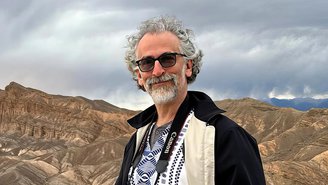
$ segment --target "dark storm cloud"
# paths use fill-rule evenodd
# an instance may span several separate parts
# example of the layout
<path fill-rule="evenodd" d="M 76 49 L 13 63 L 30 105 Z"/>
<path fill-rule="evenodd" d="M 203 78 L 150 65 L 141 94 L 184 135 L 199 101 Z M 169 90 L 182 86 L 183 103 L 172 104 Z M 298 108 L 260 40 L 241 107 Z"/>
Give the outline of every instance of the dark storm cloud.
<path fill-rule="evenodd" d="M 123 1 L 114 1 L 98 0 L 91 2 L 93 8 L 102 9 L 107 9 L 116 8 L 126 10 L 132 20 L 134 16 L 147 18 L 153 16 L 165 14 L 172 15 L 176 15 L 186 23 L 198 29 L 223 27 L 228 26 L 236 27 L 251 26 L 258 26 L 263 28 L 270 27 L 280 27 L 309 26 L 327 26 L 328 20 L 326 9 L 328 2 L 324 0 L 317 0 L 313 1 L 303 0 L 277 0 L 273 1 L 253 0 L 236 0 L 232 1 L 228 0 L 208 0 L 204 1 L 190 0 L 173 1 L 175 0 L 162 1 L 158 1 L 155 3 L 151 3 L 147 0 L 137 1 L 121 0 Z M 139 10 L 148 10 L 148 14 L 144 15 L 140 14 Z"/>
<path fill-rule="evenodd" d="M 94 99 L 104 99 L 117 105 L 132 108 L 143 108 L 151 103 L 147 94 L 138 91 L 123 61 L 126 41 L 126 35 L 134 33 L 140 22 L 148 18 L 160 15 L 173 15 L 182 20 L 186 26 L 194 30 L 197 44 L 205 53 L 202 70 L 198 78 L 191 88 L 208 91 L 215 99 L 222 98 L 233 98 L 249 96 L 257 98 L 264 98 L 269 96 L 328 97 L 328 85 L 324 82 L 327 78 L 328 64 L 328 14 L 326 10 L 328 6 L 328 1 L 324 0 L 309 1 L 305 0 L 278 0 L 274 1 L 252 0 L 237 0 L 233 1 L 223 0 L 211 0 L 203 1 L 189 0 L 175 1 L 171 0 L 154 2 L 146 0 L 137 1 L 121 0 L 114 1 L 100 0 L 86 1 L 42 0 L 1 0 L 0 5 L 0 25 L 1 29 L 0 40 L 0 86 L 1 90 L 11 81 L 16 81 L 24 85 L 39 89 L 50 93 L 77 96 L 83 96 Z"/>
<path fill-rule="evenodd" d="M 122 37 L 124 40 L 124 24 L 119 21 L 116 16 L 118 15 L 127 16 L 119 10 L 100 12 L 90 9 L 87 5 L 77 1 L 70 3 L 66 1 L 24 1 L 24 3 L 15 3 L 15 1 L 1 1 L 0 23 L 2 30 L 0 51 L 1 71 L 0 75 L 2 80 L 1 83 L 2 88 L 11 81 L 16 81 L 25 85 L 44 90 L 50 93 L 58 93 L 68 95 L 83 95 L 92 98 L 97 98 L 100 94 L 102 98 L 122 84 L 118 79 L 128 82 L 130 78 L 123 62 L 123 46 Z"/>
<path fill-rule="evenodd" d="M 323 79 L 327 78 L 327 74 L 324 72 L 328 70 L 327 60 L 328 62 L 328 32 L 315 29 L 294 29 L 272 30 L 261 32 L 231 32 L 222 31 L 210 34 L 200 38 L 203 47 L 209 44 L 212 46 L 207 48 L 207 56 L 204 57 L 204 67 L 202 70 L 207 72 L 205 76 L 200 75 L 198 85 L 204 88 L 216 89 L 224 97 L 238 97 L 251 96 L 257 98 L 263 98 L 272 95 L 285 95 L 289 94 L 298 97 L 311 97 L 317 94 L 327 94 L 328 90 L 328 85 L 323 83 Z M 204 83 L 212 80 L 214 83 Z"/>
<path fill-rule="evenodd" d="M 8 0 L 2 0 L 0 3 L 0 23 L 2 31 L 0 37 L 2 41 L 0 45 L 2 49 L 5 49 L 4 46 L 8 47 L 8 45 L 13 45 L 17 44 L 22 39 L 36 28 L 40 26 L 45 22 L 50 21 L 51 17 L 54 16 L 55 12 L 63 8 L 60 8 L 60 4 L 52 3 L 50 7 L 49 1 L 36 1 L 28 0 L 24 1 Z"/>

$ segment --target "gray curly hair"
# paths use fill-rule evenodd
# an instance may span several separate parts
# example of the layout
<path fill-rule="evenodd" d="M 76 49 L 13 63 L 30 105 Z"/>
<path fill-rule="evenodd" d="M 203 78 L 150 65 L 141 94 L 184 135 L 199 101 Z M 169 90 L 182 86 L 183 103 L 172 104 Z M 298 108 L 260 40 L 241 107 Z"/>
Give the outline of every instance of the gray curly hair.
<path fill-rule="evenodd" d="M 138 29 L 140 31 L 132 35 L 127 36 L 128 43 L 126 52 L 125 57 L 125 62 L 127 63 L 129 71 L 131 72 L 135 81 L 137 81 L 136 69 L 138 70 L 137 64 L 134 62 L 137 60 L 136 56 L 136 52 L 137 46 L 139 42 L 145 34 L 150 33 L 156 33 L 168 31 L 174 34 L 179 38 L 180 42 L 180 52 L 186 55 L 185 60 L 192 60 L 192 75 L 189 77 L 187 77 L 187 84 L 194 82 L 200 70 L 202 64 L 201 60 L 203 55 L 202 51 L 196 47 L 196 46 L 193 42 L 194 38 L 193 31 L 189 29 L 184 28 L 181 21 L 177 20 L 175 17 L 165 16 L 161 16 L 159 17 L 152 18 L 141 23 Z M 137 83 L 139 88 L 144 90 L 144 88 Z"/>

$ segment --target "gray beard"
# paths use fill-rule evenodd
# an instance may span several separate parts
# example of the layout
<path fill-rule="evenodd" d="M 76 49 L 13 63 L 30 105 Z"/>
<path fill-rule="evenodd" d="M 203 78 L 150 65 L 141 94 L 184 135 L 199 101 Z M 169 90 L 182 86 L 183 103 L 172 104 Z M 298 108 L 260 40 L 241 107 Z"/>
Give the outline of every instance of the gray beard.
<path fill-rule="evenodd" d="M 168 103 L 174 101 L 178 94 L 179 83 L 183 83 L 184 82 L 179 82 L 178 84 L 178 76 L 174 74 L 165 74 L 165 75 L 158 77 L 151 78 L 146 81 L 145 90 L 149 93 L 153 100 L 155 104 L 163 104 Z M 174 85 L 165 86 L 159 87 L 155 89 L 152 89 L 152 84 L 162 81 L 170 81 L 168 80 L 173 81 Z M 183 76 L 184 73 L 185 75 L 186 65 L 184 65 L 181 72 L 180 76 Z"/>
<path fill-rule="evenodd" d="M 178 91 L 177 76 L 175 75 L 170 75 L 166 74 L 166 75 L 156 78 L 152 78 L 147 80 L 145 88 L 152 98 L 155 104 L 164 104 L 172 101 L 176 98 Z M 167 80 L 171 80 L 175 83 L 174 84 L 172 87 L 171 85 L 167 86 L 162 86 L 155 89 L 154 89 L 151 87 L 154 83 L 162 81 L 169 81 Z"/>
<path fill-rule="evenodd" d="M 166 86 L 160 87 L 150 92 L 149 93 L 153 100 L 155 104 L 164 104 L 172 101 L 176 98 L 178 91 L 178 90 L 176 85 L 172 86 Z"/>

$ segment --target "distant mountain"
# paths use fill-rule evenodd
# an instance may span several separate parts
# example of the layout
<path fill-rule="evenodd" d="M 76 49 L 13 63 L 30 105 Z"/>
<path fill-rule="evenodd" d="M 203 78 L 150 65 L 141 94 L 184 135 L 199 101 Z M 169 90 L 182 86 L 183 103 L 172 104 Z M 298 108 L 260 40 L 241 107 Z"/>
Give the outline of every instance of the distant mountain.
<path fill-rule="evenodd" d="M 134 130 L 126 124 L 127 119 L 138 113 L 134 111 L 119 108 L 101 100 L 91 100 L 81 97 L 73 97 L 57 95 L 53 95 L 12 82 L 4 90 L 0 90 L 0 185 L 41 185 L 45 184 L 52 185 L 68 185 L 72 184 L 85 185 L 110 185 L 114 183 L 119 171 L 125 145 Z M 267 185 L 328 185 L 328 109 L 314 109 L 304 112 L 289 108 L 282 108 L 249 98 L 234 100 L 229 99 L 216 102 L 218 106 L 226 111 L 226 115 L 238 123 L 256 138 L 262 158 Z"/>
<path fill-rule="evenodd" d="M 285 99 L 270 98 L 272 99 L 264 99 L 263 101 L 275 106 L 282 107 L 288 107 L 303 111 L 306 111 L 311 109 L 312 108 L 328 108 L 328 99 L 322 99 L 304 98 Z"/>

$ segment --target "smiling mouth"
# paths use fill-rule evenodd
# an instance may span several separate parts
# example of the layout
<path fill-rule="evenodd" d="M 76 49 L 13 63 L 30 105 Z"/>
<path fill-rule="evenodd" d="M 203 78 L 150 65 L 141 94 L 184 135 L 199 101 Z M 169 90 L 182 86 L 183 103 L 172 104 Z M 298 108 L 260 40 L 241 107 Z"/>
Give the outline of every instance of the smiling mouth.
<path fill-rule="evenodd" d="M 152 87 L 157 88 L 166 87 L 164 86 L 169 86 L 173 85 L 174 86 L 176 84 L 174 75 L 169 75 L 168 74 L 158 77 L 153 77 L 146 80 L 146 85 L 151 89 Z M 169 84 L 172 83 L 171 85 Z"/>
<path fill-rule="evenodd" d="M 161 84 L 169 83 L 173 81 L 173 79 L 171 79 L 169 80 L 156 82 L 150 85 L 152 86 L 163 85 Z"/>
<path fill-rule="evenodd" d="M 162 81 L 154 83 L 155 84 L 160 84 L 172 81 L 170 80 L 166 80 L 168 81 Z"/>

